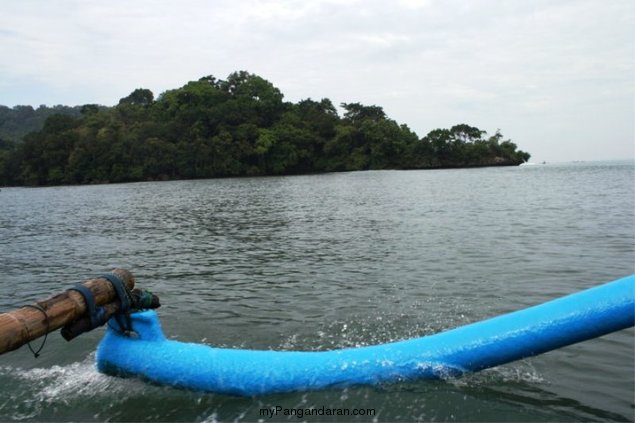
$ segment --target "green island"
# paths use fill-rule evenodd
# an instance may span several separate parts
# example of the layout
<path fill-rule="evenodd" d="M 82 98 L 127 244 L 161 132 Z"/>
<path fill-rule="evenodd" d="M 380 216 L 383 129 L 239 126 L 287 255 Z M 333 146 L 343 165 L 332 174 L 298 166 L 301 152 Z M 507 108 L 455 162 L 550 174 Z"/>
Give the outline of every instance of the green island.
<path fill-rule="evenodd" d="M 447 129 L 434 129 L 421 138 L 406 126 L 388 118 L 381 107 L 350 103 L 341 103 L 344 112 L 342 117 L 329 99 L 317 101 L 307 99 L 294 103 L 284 101 L 282 92 L 268 81 L 250 72 L 232 72 L 225 81 L 209 76 L 188 83 L 180 88 L 166 91 L 156 98 L 149 89 L 137 89 L 113 107 L 90 104 L 74 107 L 62 106 L 33 108 L 29 106 L 0 107 L 0 186 L 34 186 L 126 182 L 239 176 L 282 175 L 378 169 L 422 169 L 519 165 L 531 157 L 497 132 L 491 136 L 476 127 L 460 124 Z"/>

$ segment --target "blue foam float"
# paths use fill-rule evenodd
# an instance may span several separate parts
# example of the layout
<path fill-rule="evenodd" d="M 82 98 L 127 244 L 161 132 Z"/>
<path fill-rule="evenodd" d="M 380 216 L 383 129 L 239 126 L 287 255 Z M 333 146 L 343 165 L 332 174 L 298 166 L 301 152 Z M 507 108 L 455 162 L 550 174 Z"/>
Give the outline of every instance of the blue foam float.
<path fill-rule="evenodd" d="M 203 345 L 165 339 L 156 311 L 144 311 L 132 315 L 132 326 L 138 337 L 127 337 L 110 324 L 97 350 L 96 360 L 99 371 L 114 375 L 140 377 L 154 383 L 188 389 L 234 395 L 251 396 L 282 392 L 309 390 L 364 384 L 374 384 L 418 379 L 454 377 L 535 355 L 633 326 L 635 322 L 635 275 L 535 306 L 425 337 L 372 346 L 319 352 L 277 351 L 215 348 Z"/>

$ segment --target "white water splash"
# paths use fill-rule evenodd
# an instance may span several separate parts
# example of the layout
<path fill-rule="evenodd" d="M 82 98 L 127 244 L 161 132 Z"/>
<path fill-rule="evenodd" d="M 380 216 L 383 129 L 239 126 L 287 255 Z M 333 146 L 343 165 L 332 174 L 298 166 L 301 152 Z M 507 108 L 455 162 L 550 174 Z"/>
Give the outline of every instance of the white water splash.
<path fill-rule="evenodd" d="M 61 402 L 67 404 L 79 398 L 89 398 L 102 396 L 115 397 L 119 394 L 127 396 L 136 393 L 141 394 L 148 386 L 137 379 L 124 379 L 108 376 L 97 371 L 95 363 L 95 353 L 86 357 L 83 361 L 61 366 L 55 365 L 49 368 L 37 368 L 27 369 L 4 367 L 0 369 L 1 373 L 26 382 L 37 390 L 34 395 L 35 400 L 49 404 Z"/>
<path fill-rule="evenodd" d="M 544 384 L 548 384 L 548 381 L 537 371 L 529 360 L 522 360 L 505 365 L 483 370 L 475 373 L 469 373 L 457 378 L 451 378 L 447 379 L 448 382 L 457 387 L 481 386 L 492 385 L 499 383 L 523 383 L 531 385 Z"/>

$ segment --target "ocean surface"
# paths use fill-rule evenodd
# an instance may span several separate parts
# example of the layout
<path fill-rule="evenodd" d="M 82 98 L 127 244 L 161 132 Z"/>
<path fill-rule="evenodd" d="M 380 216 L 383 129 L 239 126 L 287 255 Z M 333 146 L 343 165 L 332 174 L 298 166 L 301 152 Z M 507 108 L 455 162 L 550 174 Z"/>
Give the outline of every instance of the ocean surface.
<path fill-rule="evenodd" d="M 0 192 L 0 311 L 4 312 L 49 296 L 118 266 L 134 272 L 138 285 L 159 295 L 163 305 L 159 311 L 165 333 L 172 339 L 232 348 L 316 351 L 375 344 L 427 335 L 532 305 L 635 273 L 635 161 L 536 165 L 516 167 L 417 171 L 374 171 L 286 177 L 242 178 L 43 188 L 3 188 Z M 635 332 L 630 329 L 461 378 L 242 398 L 186 391 L 97 373 L 94 352 L 105 330 L 101 328 L 67 343 L 57 332 L 50 335 L 40 357 L 35 360 L 26 347 L 0 356 L 0 421 L 371 421 L 634 421 L 635 408 Z M 259 410 L 278 406 L 283 408 L 374 409 L 375 416 L 319 417 L 281 415 L 269 420 Z"/>

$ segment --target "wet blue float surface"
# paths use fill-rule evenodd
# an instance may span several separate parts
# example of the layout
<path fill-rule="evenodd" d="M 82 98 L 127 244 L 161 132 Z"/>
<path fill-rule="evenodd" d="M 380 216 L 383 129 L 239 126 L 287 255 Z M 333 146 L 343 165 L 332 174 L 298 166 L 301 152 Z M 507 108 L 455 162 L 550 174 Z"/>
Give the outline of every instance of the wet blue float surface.
<path fill-rule="evenodd" d="M 630 327 L 635 324 L 635 275 L 531 307 L 429 336 L 373 346 L 320 352 L 268 351 L 216 348 L 204 345 L 174 341 L 164 338 L 157 312 L 147 311 L 133 314 L 133 327 L 139 338 L 126 337 L 110 326 L 97 351 L 97 367 L 104 373 L 135 376 L 157 383 L 189 389 L 236 395 L 251 396 L 282 392 L 322 389 L 328 387 L 378 383 L 430 378 L 442 378 L 480 370 L 538 354 Z"/>

